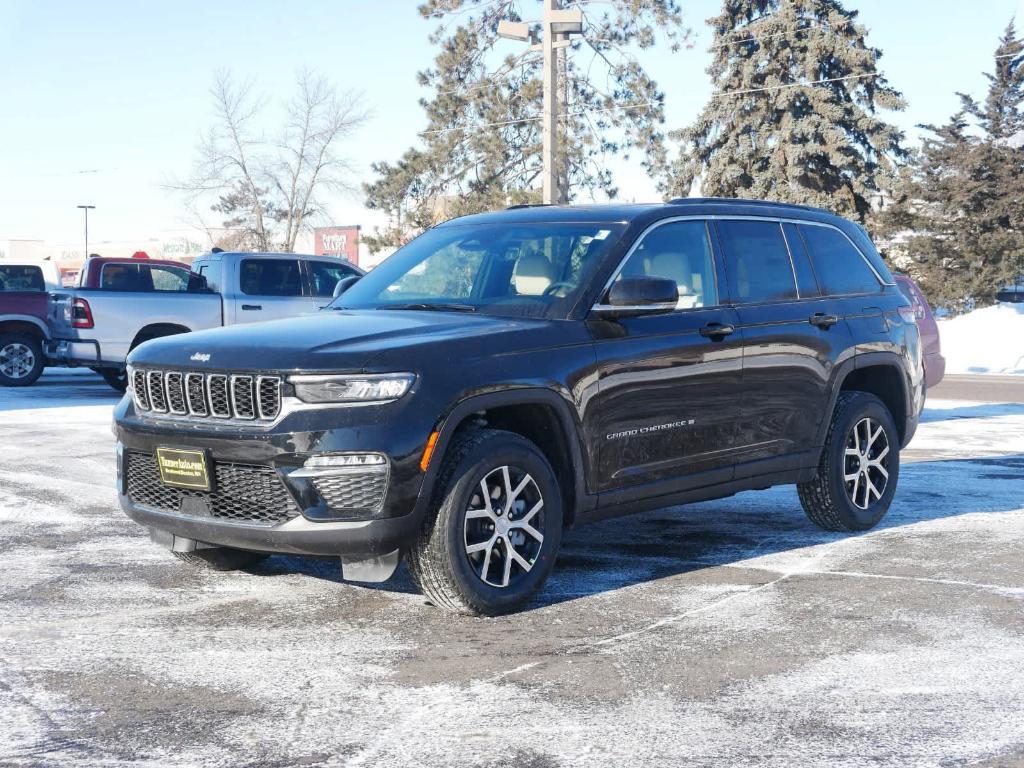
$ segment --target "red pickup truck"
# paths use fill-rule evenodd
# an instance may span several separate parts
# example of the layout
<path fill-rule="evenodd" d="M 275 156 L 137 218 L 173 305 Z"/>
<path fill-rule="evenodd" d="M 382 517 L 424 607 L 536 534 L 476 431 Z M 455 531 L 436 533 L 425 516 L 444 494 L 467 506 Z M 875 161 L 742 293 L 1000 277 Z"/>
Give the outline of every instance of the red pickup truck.
<path fill-rule="evenodd" d="M 45 350 L 50 337 L 47 322 L 51 292 L 60 290 L 60 275 L 56 265 L 51 262 L 0 262 L 0 386 L 26 386 L 35 382 L 41 374 L 46 363 Z"/>

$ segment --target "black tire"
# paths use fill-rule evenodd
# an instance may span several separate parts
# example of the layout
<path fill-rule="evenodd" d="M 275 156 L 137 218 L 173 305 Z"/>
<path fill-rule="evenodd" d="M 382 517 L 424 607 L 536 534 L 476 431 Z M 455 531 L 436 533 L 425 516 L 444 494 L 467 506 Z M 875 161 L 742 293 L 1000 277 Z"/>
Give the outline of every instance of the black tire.
<path fill-rule="evenodd" d="M 0 333 L 0 385 L 11 387 L 29 386 L 35 383 L 41 375 L 45 367 L 45 360 L 40 339 L 30 333 Z"/>
<path fill-rule="evenodd" d="M 802 507 L 810 520 L 824 530 L 850 532 L 867 530 L 875 526 L 887 513 L 897 486 L 900 463 L 899 435 L 889 410 L 876 396 L 862 392 L 843 392 L 838 398 L 815 480 L 797 485 Z M 886 453 L 878 438 L 871 444 L 863 440 L 865 419 L 869 430 L 880 437 L 884 434 Z M 879 496 L 871 493 L 868 484 L 873 488 L 885 481 Z M 848 455 L 848 450 L 860 452 L 863 448 L 869 452 L 858 456 Z M 883 433 L 877 433 L 875 426 L 882 428 Z M 849 475 L 856 479 L 847 481 Z"/>
<path fill-rule="evenodd" d="M 102 377 L 107 384 L 115 390 L 123 394 L 127 389 L 128 382 L 126 369 L 112 368 L 95 368 L 94 370 Z"/>
<path fill-rule="evenodd" d="M 519 610 L 540 589 L 554 566 L 561 539 L 563 514 L 562 498 L 556 476 L 545 456 L 533 443 L 514 433 L 480 428 L 457 437 L 445 455 L 437 485 L 436 500 L 408 557 L 410 573 L 431 604 L 455 613 L 494 616 Z M 536 523 L 542 542 L 515 526 L 501 537 L 498 521 L 501 517 L 507 494 L 482 499 L 481 485 L 503 469 L 508 466 L 512 486 L 523 482 L 523 490 L 513 503 L 519 526 Z M 468 554 L 470 534 L 490 526 L 490 550 Z M 468 516 L 472 505 L 477 513 L 486 505 L 497 517 Z M 505 586 L 486 582 L 480 572 L 489 574 L 491 579 L 507 582 Z M 542 504 L 531 517 L 538 498 Z M 510 546 L 520 559 L 510 557 Z M 519 562 L 531 564 L 527 570 Z M 506 569 L 506 559 L 513 563 Z"/>
<path fill-rule="evenodd" d="M 180 560 L 192 566 L 206 570 L 221 571 L 243 570 L 249 568 L 266 559 L 269 555 L 262 553 L 219 547 L 217 548 L 201 549 L 190 552 L 173 552 L 172 554 Z"/>

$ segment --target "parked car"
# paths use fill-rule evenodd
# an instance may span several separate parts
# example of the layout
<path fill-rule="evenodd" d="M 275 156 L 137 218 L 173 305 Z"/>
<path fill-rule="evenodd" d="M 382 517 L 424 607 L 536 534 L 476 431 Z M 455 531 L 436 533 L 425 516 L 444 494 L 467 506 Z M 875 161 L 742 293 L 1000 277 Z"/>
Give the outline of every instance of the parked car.
<path fill-rule="evenodd" d="M 119 501 L 128 515 L 187 563 L 222 570 L 248 567 L 273 552 L 340 556 L 344 578 L 359 581 L 387 580 L 405 554 L 413 577 L 433 604 L 453 611 L 494 615 L 521 608 L 540 587 L 554 566 L 564 526 L 793 482 L 809 519 L 827 530 L 858 531 L 873 527 L 887 512 L 896 490 L 901 448 L 912 439 L 923 404 L 921 341 L 915 315 L 863 228 L 817 209 L 759 202 L 685 199 L 659 205 L 521 208 L 458 219 L 428 230 L 349 288 L 325 311 L 313 316 L 154 340 L 129 355 L 131 393 L 115 410 Z"/>
<path fill-rule="evenodd" d="M 932 311 L 922 291 L 910 277 L 902 274 L 894 274 L 895 281 L 900 290 L 910 301 L 914 311 L 920 331 L 923 349 L 923 359 L 926 387 L 930 388 L 938 384 L 944 376 L 946 365 L 945 359 L 941 353 L 941 342 L 938 327 Z"/>
<path fill-rule="evenodd" d="M 316 310 L 329 302 L 339 279 L 363 274 L 359 268 L 340 259 L 297 254 L 217 252 L 198 257 L 190 270 L 182 264 L 139 259 L 112 260 L 94 259 L 85 268 L 81 287 L 60 296 L 51 313 L 51 324 L 56 341 L 56 356 L 66 364 L 88 366 L 99 370 L 110 385 L 122 391 L 126 388 L 125 361 L 129 352 L 148 340 L 214 327 L 288 317 Z"/>
<path fill-rule="evenodd" d="M 50 337 L 47 322 L 50 293 L 60 288 L 60 273 L 53 262 L 22 262 L 0 261 L 0 386 L 26 386 L 35 382 L 42 373 L 46 364 L 46 347 Z"/>

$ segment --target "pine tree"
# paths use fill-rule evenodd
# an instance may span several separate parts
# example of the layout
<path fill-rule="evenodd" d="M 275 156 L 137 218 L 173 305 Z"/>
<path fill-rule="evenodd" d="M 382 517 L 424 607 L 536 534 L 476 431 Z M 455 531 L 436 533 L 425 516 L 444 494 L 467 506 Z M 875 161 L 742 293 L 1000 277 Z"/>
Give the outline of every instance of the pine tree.
<path fill-rule="evenodd" d="M 698 187 L 703 195 L 757 198 L 814 205 L 863 221 L 873 200 L 886 189 L 895 172 L 895 163 L 904 158 L 901 132 L 878 117 L 878 109 L 900 110 L 904 105 L 901 94 L 889 86 L 879 69 L 880 50 L 866 44 L 866 29 L 856 22 L 857 12 L 846 10 L 838 0 L 725 0 L 722 13 L 708 21 L 714 31 L 714 60 L 708 70 L 715 88 L 711 99 L 693 125 L 672 135 L 684 143 L 668 184 L 671 193 L 685 196 Z"/>
<path fill-rule="evenodd" d="M 956 312 L 992 303 L 999 287 L 1014 280 L 1024 267 L 1024 151 L 1019 140 L 1024 126 L 1024 41 L 1020 40 L 1011 21 L 994 54 L 995 73 L 988 76 L 990 87 L 983 104 L 961 93 L 963 108 L 943 126 L 921 125 L 927 132 L 914 163 L 903 172 L 893 203 L 878 216 L 879 233 L 891 241 L 890 256 L 917 281 L 932 303 Z"/>
<path fill-rule="evenodd" d="M 428 120 L 419 145 L 406 151 L 396 163 L 380 162 L 371 166 L 378 178 L 365 187 L 367 207 L 389 213 L 392 225 L 363 239 L 373 248 L 399 245 L 438 221 L 447 217 L 540 200 L 542 86 L 540 52 L 524 46 L 501 58 L 511 44 L 496 37 L 498 21 L 540 17 L 539 0 L 428 0 L 418 9 L 422 16 L 442 23 L 430 40 L 440 48 L 432 67 L 419 73 L 419 84 L 434 89 L 434 97 L 420 101 Z M 661 125 L 663 121 L 662 94 L 635 55 L 662 40 L 676 49 L 689 38 L 676 0 L 610 0 L 598 6 L 583 4 L 586 43 L 578 39 L 561 54 L 565 137 L 558 165 L 572 197 L 586 194 L 614 196 L 617 187 L 604 161 L 607 156 L 639 151 L 643 163 L 652 173 L 665 174 L 668 162 Z"/>

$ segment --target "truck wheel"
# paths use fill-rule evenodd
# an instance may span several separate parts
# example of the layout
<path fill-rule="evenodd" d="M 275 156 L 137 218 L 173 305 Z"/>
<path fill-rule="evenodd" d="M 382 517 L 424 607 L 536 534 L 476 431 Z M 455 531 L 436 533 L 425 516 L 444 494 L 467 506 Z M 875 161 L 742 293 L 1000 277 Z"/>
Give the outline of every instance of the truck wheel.
<path fill-rule="evenodd" d="M 889 410 L 876 396 L 862 392 L 846 392 L 839 395 L 815 480 L 798 485 L 798 493 L 803 508 L 810 520 L 823 529 L 833 531 L 862 531 L 872 528 L 882 519 L 888 510 L 897 486 L 900 462 L 898 433 Z"/>
<path fill-rule="evenodd" d="M 45 366 L 45 361 L 40 341 L 36 337 L 23 333 L 0 333 L 0 386 L 27 386 L 33 384 L 41 375 Z"/>
<path fill-rule="evenodd" d="M 221 547 L 216 548 L 200 549 L 190 552 L 173 552 L 174 556 L 188 564 L 201 569 L 217 571 L 229 571 L 246 569 L 258 563 L 267 558 L 267 554 Z"/>
<path fill-rule="evenodd" d="M 96 368 L 95 370 L 104 380 L 110 387 L 121 393 L 126 393 L 128 382 L 126 369 L 108 368 Z"/>
<path fill-rule="evenodd" d="M 428 516 L 421 533 L 407 558 L 412 576 L 432 604 L 453 612 L 493 616 L 518 610 L 539 590 L 553 568 L 562 532 L 562 499 L 556 477 L 547 459 L 533 443 L 514 433 L 495 430 L 474 430 L 457 439 L 446 453 L 438 480 L 437 505 Z"/>

